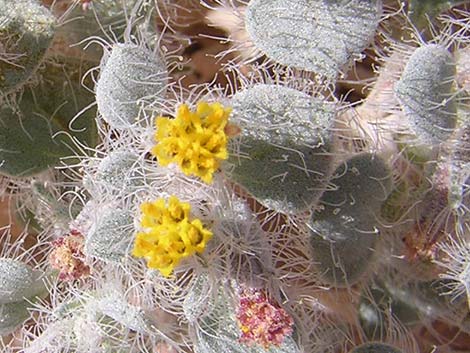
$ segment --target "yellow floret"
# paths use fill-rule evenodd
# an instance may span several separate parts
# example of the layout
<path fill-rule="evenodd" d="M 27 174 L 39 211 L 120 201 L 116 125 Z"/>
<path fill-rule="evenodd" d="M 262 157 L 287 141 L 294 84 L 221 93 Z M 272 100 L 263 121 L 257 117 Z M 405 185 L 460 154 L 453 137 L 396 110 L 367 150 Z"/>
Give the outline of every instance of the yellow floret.
<path fill-rule="evenodd" d="M 214 172 L 220 167 L 220 161 L 228 158 L 227 145 L 228 140 L 225 130 L 231 110 L 218 103 L 199 102 L 194 113 L 185 103 L 178 107 L 175 120 L 159 116 L 156 121 L 157 129 L 155 136 L 157 144 L 151 151 L 161 165 L 166 166 L 171 163 L 176 163 L 186 175 L 194 175 L 199 177 L 206 183 L 212 182 Z"/>
<path fill-rule="evenodd" d="M 212 232 L 204 228 L 202 222 L 198 219 L 189 220 L 190 210 L 190 203 L 181 202 L 176 196 L 171 196 L 167 202 L 165 199 L 159 199 L 153 202 L 141 204 L 141 211 L 142 213 L 141 224 L 143 231 L 137 233 L 132 254 L 133 256 L 146 259 L 148 268 L 157 269 L 166 277 L 170 276 L 173 270 L 183 258 L 189 257 L 195 253 L 202 253 L 212 236 Z"/>

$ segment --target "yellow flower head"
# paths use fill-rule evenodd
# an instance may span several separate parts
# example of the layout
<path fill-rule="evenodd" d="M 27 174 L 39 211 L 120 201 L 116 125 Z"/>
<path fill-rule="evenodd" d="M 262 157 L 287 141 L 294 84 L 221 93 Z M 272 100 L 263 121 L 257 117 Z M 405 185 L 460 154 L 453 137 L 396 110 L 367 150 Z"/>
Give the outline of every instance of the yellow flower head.
<path fill-rule="evenodd" d="M 186 175 L 194 175 L 199 177 L 206 183 L 212 183 L 213 174 L 219 167 L 220 161 L 229 158 L 226 146 L 228 139 L 225 130 L 231 110 L 218 103 L 209 104 L 205 102 L 198 102 L 195 112 L 190 111 L 186 103 L 179 106 L 175 120 L 159 116 L 156 121 L 157 129 L 155 136 L 157 144 L 151 151 L 161 165 L 166 166 L 171 163 L 176 163 Z"/>
<path fill-rule="evenodd" d="M 144 230 L 138 233 L 136 237 L 132 254 L 136 257 L 146 259 L 148 268 L 158 269 L 165 277 L 169 277 L 174 268 L 182 259 L 192 255 L 196 252 L 201 253 L 203 252 L 207 243 L 212 238 L 212 232 L 204 228 L 202 223 L 199 219 L 189 220 L 190 207 L 189 203 L 181 202 L 175 196 L 171 196 L 168 202 L 162 198 L 150 203 L 145 203 L 141 205 L 142 217 L 141 222 L 141 226 Z"/>

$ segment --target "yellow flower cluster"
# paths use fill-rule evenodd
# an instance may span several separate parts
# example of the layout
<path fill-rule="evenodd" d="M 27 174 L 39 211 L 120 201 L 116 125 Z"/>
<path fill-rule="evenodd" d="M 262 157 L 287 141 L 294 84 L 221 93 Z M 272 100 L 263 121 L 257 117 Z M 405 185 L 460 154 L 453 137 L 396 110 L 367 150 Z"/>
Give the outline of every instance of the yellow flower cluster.
<path fill-rule="evenodd" d="M 225 130 L 231 110 L 218 103 L 209 104 L 205 102 L 198 102 L 195 112 L 190 111 L 186 103 L 179 106 L 175 119 L 168 119 L 161 116 L 157 118 L 157 131 L 155 137 L 157 144 L 151 151 L 161 165 L 166 166 L 171 163 L 176 163 L 186 175 L 194 175 L 199 177 L 206 183 L 212 183 L 213 174 L 219 167 L 220 161 L 229 158 L 226 146 L 228 139 Z"/>
<path fill-rule="evenodd" d="M 141 227 L 145 230 L 138 233 L 135 240 L 133 252 L 133 256 L 146 259 L 148 268 L 157 269 L 166 277 L 170 276 L 174 268 L 182 259 L 192 255 L 196 252 L 202 253 L 212 236 L 212 232 L 204 228 L 202 223 L 199 219 L 189 220 L 190 205 L 180 201 L 177 197 L 171 196 L 167 203 L 165 199 L 161 198 L 151 203 L 145 203 L 141 205 L 142 216 Z"/>

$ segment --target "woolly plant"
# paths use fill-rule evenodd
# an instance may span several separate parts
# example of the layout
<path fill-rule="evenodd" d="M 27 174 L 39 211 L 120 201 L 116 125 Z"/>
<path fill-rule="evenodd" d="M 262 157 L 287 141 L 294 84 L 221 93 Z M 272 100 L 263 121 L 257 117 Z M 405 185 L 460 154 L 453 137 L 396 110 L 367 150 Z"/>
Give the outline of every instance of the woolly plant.
<path fill-rule="evenodd" d="M 451 54 L 444 47 L 437 45 L 426 45 L 415 50 L 409 59 L 399 80 L 395 86 L 397 96 L 416 134 L 430 143 L 442 142 L 447 139 L 452 132 L 456 124 L 456 108 L 453 83 L 455 75 L 455 64 Z"/>
<path fill-rule="evenodd" d="M 130 44 L 116 44 L 112 49 L 110 54 L 105 63 L 96 86 L 96 97 L 98 109 L 106 122 L 115 128 L 123 128 L 138 121 L 140 106 L 145 107 L 147 100 L 157 104 L 159 96 L 164 98 L 167 78 L 167 71 L 165 63 L 158 53 L 154 53 L 148 49 Z"/>
<path fill-rule="evenodd" d="M 27 81 L 42 62 L 47 50 L 51 45 L 55 33 L 56 19 L 49 10 L 34 0 L 24 0 L 12 3 L 6 0 L 0 3 L 0 13 L 2 14 L 0 18 L 0 33 L 2 46 L 0 69 L 1 69 L 0 92 L 2 96 L 17 89 Z"/>
<path fill-rule="evenodd" d="M 240 298 L 240 306 L 237 310 L 231 302 L 236 299 L 226 295 L 222 290 L 214 299 L 209 312 L 198 322 L 197 340 L 194 352 L 238 352 L 242 353 L 255 352 L 297 352 L 298 348 L 290 337 L 283 339 L 285 335 L 292 331 L 290 317 L 279 307 L 272 303 L 261 293 L 253 293 L 253 298 L 248 294 L 246 298 Z M 255 330 L 257 325 L 264 324 L 264 330 Z M 270 342 L 275 342 L 279 339 L 283 340 L 282 346 L 278 341 L 274 346 Z M 240 334 L 244 335 L 241 341 Z M 255 323 L 256 319 L 260 322 Z"/>
<path fill-rule="evenodd" d="M 346 64 L 359 55 L 368 45 L 377 27 L 381 12 L 380 1 L 370 0 L 338 1 L 319 1 L 313 0 L 291 1 L 280 0 L 271 2 L 257 1 L 250 1 L 245 12 L 246 29 L 255 46 L 264 54 L 275 61 L 288 66 L 315 72 L 330 78 L 336 78 Z"/>
<path fill-rule="evenodd" d="M 312 233 L 311 240 L 312 255 L 323 280 L 335 286 L 348 286 L 358 281 L 372 264 L 373 253 L 379 238 L 377 217 L 381 204 L 387 197 L 391 189 L 390 171 L 380 157 L 367 154 L 361 154 L 344 162 L 334 173 L 335 177 L 331 178 L 332 190 L 325 191 L 320 201 L 321 211 L 314 213 L 309 226 Z M 367 189 L 371 194 L 363 193 Z"/>
<path fill-rule="evenodd" d="M 40 271 L 35 271 L 22 262 L 17 260 L 6 258 L 0 258 L 0 282 L 2 285 L 0 292 L 0 311 L 1 315 L 0 326 L 0 331 L 1 335 L 5 335 L 11 333 L 27 319 L 30 315 L 28 308 L 32 308 L 30 302 L 36 300 L 37 296 L 44 296 L 44 293 L 47 292 L 43 278 L 43 273 Z"/>
<path fill-rule="evenodd" d="M 232 98 L 231 104 L 233 108 L 231 122 L 239 127 L 241 131 L 234 141 L 228 162 L 232 164 L 230 178 L 244 187 L 260 202 L 269 208 L 289 213 L 294 213 L 308 208 L 316 201 L 323 190 L 332 167 L 332 126 L 335 115 L 334 107 L 326 102 L 290 88 L 277 85 L 267 85 L 259 84 L 236 93 Z"/>
<path fill-rule="evenodd" d="M 467 1 L 329 0 L 217 0 L 213 1 L 171 0 L 110 1 L 106 0 L 0 1 L 0 183 L 2 210 L 23 215 L 29 233 L 16 234 L 16 223 L 5 225 L 7 236 L 0 239 L 0 350 L 26 353 L 191 352 L 412 353 L 434 351 L 462 352 L 468 349 L 470 295 L 469 76 L 470 9 Z M 199 58 L 213 56 L 220 60 L 211 65 L 199 64 Z M 210 69 L 214 80 L 200 83 Z"/>

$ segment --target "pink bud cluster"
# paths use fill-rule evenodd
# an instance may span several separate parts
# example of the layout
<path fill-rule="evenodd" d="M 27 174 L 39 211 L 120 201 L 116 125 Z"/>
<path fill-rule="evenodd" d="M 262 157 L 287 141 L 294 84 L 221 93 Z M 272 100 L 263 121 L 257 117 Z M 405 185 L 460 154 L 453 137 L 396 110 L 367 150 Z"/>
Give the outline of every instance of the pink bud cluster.
<path fill-rule="evenodd" d="M 77 231 L 72 231 L 69 235 L 59 238 L 52 243 L 54 249 L 49 256 L 49 262 L 52 268 L 59 271 L 59 279 L 63 281 L 70 281 L 85 277 L 90 274 L 90 267 L 85 262 L 85 256 L 83 252 L 84 244 L 84 238 L 82 234 Z"/>
<path fill-rule="evenodd" d="M 278 346 L 282 344 L 285 338 L 291 334 L 293 330 L 293 320 L 285 310 L 280 305 L 267 295 L 265 291 L 257 289 L 242 289 L 240 296 L 239 307 L 236 314 L 238 324 L 242 332 L 240 341 L 249 345 L 257 344 L 263 346 L 266 350 L 272 345 Z"/>

